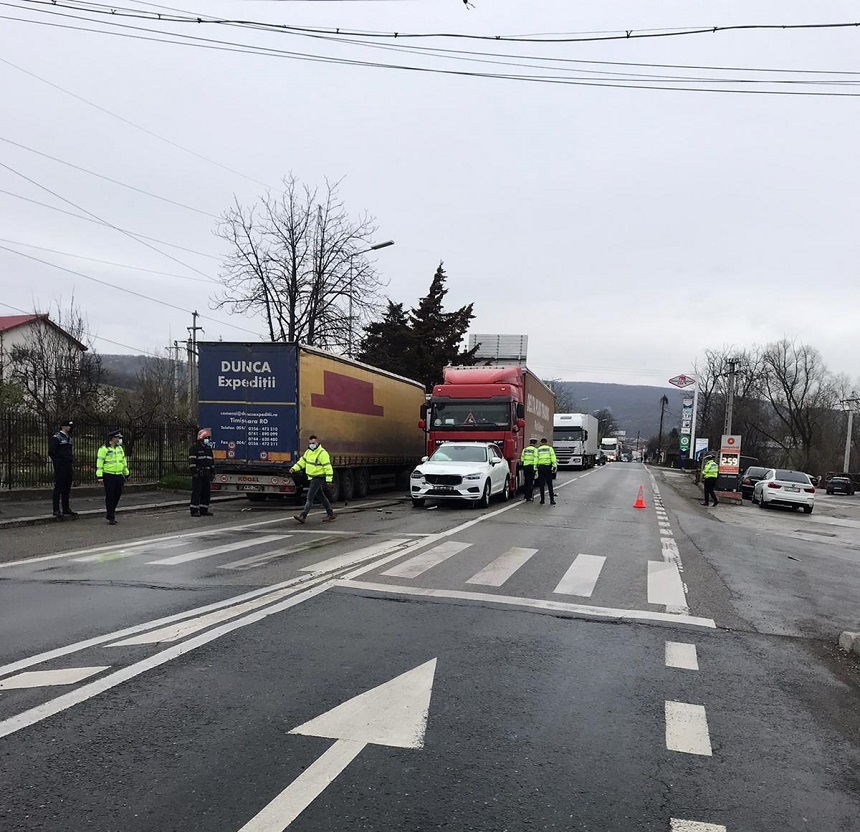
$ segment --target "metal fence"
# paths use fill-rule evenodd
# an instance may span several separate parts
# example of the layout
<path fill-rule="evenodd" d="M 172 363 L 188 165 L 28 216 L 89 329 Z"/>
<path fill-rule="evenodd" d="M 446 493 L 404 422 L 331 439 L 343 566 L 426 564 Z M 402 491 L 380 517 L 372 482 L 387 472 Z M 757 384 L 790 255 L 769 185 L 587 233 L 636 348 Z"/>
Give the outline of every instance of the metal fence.
<path fill-rule="evenodd" d="M 104 444 L 108 433 L 119 429 L 123 434 L 123 443 L 132 479 L 141 482 L 156 482 L 169 474 L 188 474 L 188 450 L 194 439 L 193 427 L 184 423 L 151 423 L 139 425 L 126 423 L 76 422 L 72 434 L 75 464 L 75 485 L 95 484 L 96 457 L 99 447 Z M 33 415 L 0 411 L 0 489 L 36 488 L 53 485 L 53 466 L 48 454 L 48 441 L 59 429 L 57 425 L 48 425 Z"/>

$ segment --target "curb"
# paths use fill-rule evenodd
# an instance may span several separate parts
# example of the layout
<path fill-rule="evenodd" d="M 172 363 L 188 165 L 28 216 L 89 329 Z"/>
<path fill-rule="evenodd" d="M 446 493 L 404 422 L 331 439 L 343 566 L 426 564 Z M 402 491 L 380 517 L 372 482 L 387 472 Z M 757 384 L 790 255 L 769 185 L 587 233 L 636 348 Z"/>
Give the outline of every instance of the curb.
<path fill-rule="evenodd" d="M 843 631 L 840 635 L 839 640 L 839 647 L 844 651 L 849 653 L 852 652 L 859 656 L 860 656 L 860 632 Z"/>
<path fill-rule="evenodd" d="M 7 529 L 48 524 L 52 524 L 56 522 L 53 515 L 39 515 L 27 517 L 21 517 L 8 520 L 0 520 L 0 531 Z M 124 514 L 162 508 L 188 507 L 189 503 L 187 497 L 182 500 L 134 505 L 123 507 L 120 513 Z M 103 518 L 105 509 L 90 509 L 78 512 L 77 519 Z M 246 499 L 244 495 L 212 498 L 212 504 Z"/>

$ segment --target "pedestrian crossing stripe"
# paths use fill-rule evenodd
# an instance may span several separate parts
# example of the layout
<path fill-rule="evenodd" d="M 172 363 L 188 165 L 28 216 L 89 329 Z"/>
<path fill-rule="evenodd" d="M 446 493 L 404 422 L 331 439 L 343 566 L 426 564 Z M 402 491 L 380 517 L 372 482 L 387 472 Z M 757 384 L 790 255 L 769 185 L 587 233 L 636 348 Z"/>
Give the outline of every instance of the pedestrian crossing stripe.
<path fill-rule="evenodd" d="M 99 666 L 95 667 L 83 667 L 59 669 L 40 671 L 28 671 L 0 680 L 0 690 L 22 689 L 69 685 L 75 684 L 108 669 L 111 666 Z"/>

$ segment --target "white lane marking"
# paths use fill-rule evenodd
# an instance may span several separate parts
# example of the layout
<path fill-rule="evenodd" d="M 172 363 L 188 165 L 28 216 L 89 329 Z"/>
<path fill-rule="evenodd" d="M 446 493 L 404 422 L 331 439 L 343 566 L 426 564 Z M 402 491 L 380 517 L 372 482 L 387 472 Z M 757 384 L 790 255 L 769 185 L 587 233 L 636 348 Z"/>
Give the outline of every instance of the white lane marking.
<path fill-rule="evenodd" d="M 446 590 L 359 581 L 346 577 L 342 579 L 334 579 L 333 586 L 389 594 L 435 598 L 445 598 L 524 607 L 555 612 L 564 612 L 588 616 L 620 620 L 669 622 L 716 629 L 714 620 L 681 614 L 622 609 L 575 604 L 571 603 L 475 592 Z"/>
<path fill-rule="evenodd" d="M 154 561 L 149 561 L 147 565 L 177 565 L 236 551 L 254 546 L 277 542 L 287 539 L 290 535 L 279 534 L 277 535 L 265 535 L 250 539 L 243 539 L 209 549 L 198 550 Z"/>
<path fill-rule="evenodd" d="M 411 579 L 420 575 L 450 558 L 472 545 L 471 543 L 463 543 L 455 541 L 447 541 L 399 564 L 382 573 L 387 576 Z"/>
<path fill-rule="evenodd" d="M 672 562 L 665 562 L 648 561 L 647 592 L 648 603 L 669 607 L 686 609 L 687 603 L 682 580 L 677 565 Z"/>
<path fill-rule="evenodd" d="M 699 669 L 696 644 L 666 641 L 665 646 L 665 665 L 668 667 L 698 671 Z"/>
<path fill-rule="evenodd" d="M 327 572 L 361 562 L 386 553 L 411 541 L 404 538 L 400 538 L 377 543 L 349 553 L 332 557 L 320 562 L 304 567 L 299 571 L 315 573 Z"/>
<path fill-rule="evenodd" d="M 106 670 L 110 666 L 100 666 L 96 667 L 86 667 L 70 668 L 42 671 L 30 671 L 0 680 L 0 690 L 21 689 L 75 684 L 91 676 Z"/>
<path fill-rule="evenodd" d="M 670 821 L 670 832 L 727 832 L 727 827 L 723 825 L 671 818 Z"/>
<path fill-rule="evenodd" d="M 712 756 L 712 752 L 706 714 L 704 706 L 674 701 L 665 701 L 665 722 L 666 746 L 668 750 L 703 756 Z"/>
<path fill-rule="evenodd" d="M 677 543 L 672 536 L 664 535 L 661 539 L 662 554 L 665 562 L 670 562 L 676 565 L 681 572 L 682 568 L 680 559 L 680 555 Z"/>
<path fill-rule="evenodd" d="M 489 586 L 501 586 L 536 553 L 537 549 L 513 547 L 497 558 L 472 577 L 467 580 L 466 584 L 475 584 Z"/>
<path fill-rule="evenodd" d="M 561 594 L 591 597 L 606 560 L 604 556 L 596 556 L 579 553 L 561 580 L 553 591 L 556 594 Z"/>
<path fill-rule="evenodd" d="M 238 832 L 283 832 L 339 775 L 358 755 L 365 747 L 365 743 L 347 740 L 338 740 L 307 768 L 285 789 L 278 795 L 260 812 L 242 827 Z"/>
<path fill-rule="evenodd" d="M 423 747 L 436 663 L 435 659 L 346 702 L 294 729 L 289 733 L 320 737 L 333 738 L 338 741 L 307 768 L 260 812 L 241 828 L 240 832 L 283 832 L 316 799 L 368 744 L 418 749 Z"/>
<path fill-rule="evenodd" d="M 199 613 L 204 609 L 215 609 L 228 606 L 240 600 L 264 594 L 278 587 L 303 582 L 311 588 L 291 598 L 223 625 L 165 650 L 147 659 L 109 675 L 102 679 L 0 722 L 0 739 L 90 699 L 137 676 L 198 648 L 228 633 L 259 621 L 311 599 L 336 585 L 334 579 L 312 576 L 302 576 L 274 586 L 252 591 L 239 597 L 148 623 L 51 651 L 10 664 L 0 669 L 0 675 L 50 659 L 110 641 L 117 637 L 143 631 L 159 624 L 183 619 Z M 519 507 L 519 502 L 514 502 L 442 532 L 436 533 L 403 549 L 343 575 L 346 580 L 353 579 L 400 558 L 407 552 L 415 551 L 443 538 L 457 534 L 477 524 Z M 711 620 L 710 627 L 716 627 Z"/>
<path fill-rule="evenodd" d="M 107 647 L 122 647 L 165 642 L 174 642 L 214 625 L 231 619 L 260 608 L 302 590 L 302 585 L 279 590 L 252 600 L 201 616 L 108 644 Z"/>

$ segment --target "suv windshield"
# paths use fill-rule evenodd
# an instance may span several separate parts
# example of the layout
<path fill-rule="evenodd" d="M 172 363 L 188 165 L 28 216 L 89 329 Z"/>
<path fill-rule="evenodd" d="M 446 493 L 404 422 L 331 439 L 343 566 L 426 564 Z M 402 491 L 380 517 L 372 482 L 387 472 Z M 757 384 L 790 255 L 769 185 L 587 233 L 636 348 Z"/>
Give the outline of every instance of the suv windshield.
<path fill-rule="evenodd" d="M 432 416 L 431 425 L 434 430 L 476 430 L 491 428 L 506 429 L 510 427 L 511 405 L 505 402 L 494 403 L 482 402 L 457 402 L 453 403 L 437 402 L 432 405 Z"/>
<path fill-rule="evenodd" d="M 806 484 L 810 484 L 810 481 L 808 477 L 805 473 L 788 470 L 780 469 L 775 471 L 775 479 L 778 480 Z"/>
<path fill-rule="evenodd" d="M 468 446 L 443 446 L 436 450 L 430 458 L 429 462 L 487 462 L 487 451 L 485 447 L 481 446 L 470 447 Z"/>

